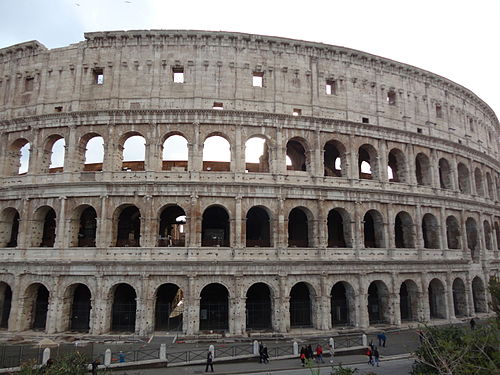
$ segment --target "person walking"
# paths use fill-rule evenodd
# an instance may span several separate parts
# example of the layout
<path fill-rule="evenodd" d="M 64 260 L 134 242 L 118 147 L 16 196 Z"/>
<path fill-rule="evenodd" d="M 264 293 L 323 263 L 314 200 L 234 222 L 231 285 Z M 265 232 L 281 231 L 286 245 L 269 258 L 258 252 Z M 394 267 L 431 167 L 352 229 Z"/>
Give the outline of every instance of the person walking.
<path fill-rule="evenodd" d="M 470 326 L 471 330 L 474 330 L 476 325 L 476 322 L 473 317 L 470 321 Z"/>
<path fill-rule="evenodd" d="M 377 335 L 377 337 L 379 342 L 379 346 L 385 347 L 386 345 L 386 336 L 384 332 L 382 332 Z"/>
<path fill-rule="evenodd" d="M 209 366 L 211 368 L 211 372 L 214 372 L 213 363 L 213 355 L 211 351 L 209 350 L 207 354 L 207 358 L 205 372 L 209 372 L 208 371 Z"/>
<path fill-rule="evenodd" d="M 334 349 L 333 345 L 330 345 L 329 343 L 328 347 L 330 356 L 330 363 L 333 363 L 334 361 Z"/>
<path fill-rule="evenodd" d="M 316 348 L 316 362 L 319 363 L 319 362 L 324 363 L 323 356 L 323 349 L 321 345 L 319 343 Z"/>
<path fill-rule="evenodd" d="M 302 365 L 302 367 L 305 367 L 306 353 L 306 348 L 303 346 L 302 346 L 300 351 L 300 355 L 299 357 L 301 361 Z"/>
<path fill-rule="evenodd" d="M 306 351 L 306 359 L 311 360 L 313 360 L 313 350 L 311 345 L 308 345 Z"/>
<path fill-rule="evenodd" d="M 373 351 L 373 353 L 374 363 L 372 363 L 372 367 L 376 362 L 376 366 L 379 367 L 380 360 L 379 359 L 379 355 L 380 357 L 378 349 L 375 347 Z"/>
<path fill-rule="evenodd" d="M 98 367 L 100 363 L 100 361 L 98 358 L 96 359 L 91 363 L 92 375 L 97 375 Z"/>
<path fill-rule="evenodd" d="M 263 363 L 268 364 L 269 362 L 269 358 L 268 349 L 266 345 L 263 346 L 262 355 Z"/>
<path fill-rule="evenodd" d="M 373 352 L 371 348 L 368 348 L 366 354 L 368 357 L 368 364 L 373 366 Z"/>
<path fill-rule="evenodd" d="M 259 344 L 259 363 L 263 363 L 263 349 L 264 347 L 261 341 Z"/>

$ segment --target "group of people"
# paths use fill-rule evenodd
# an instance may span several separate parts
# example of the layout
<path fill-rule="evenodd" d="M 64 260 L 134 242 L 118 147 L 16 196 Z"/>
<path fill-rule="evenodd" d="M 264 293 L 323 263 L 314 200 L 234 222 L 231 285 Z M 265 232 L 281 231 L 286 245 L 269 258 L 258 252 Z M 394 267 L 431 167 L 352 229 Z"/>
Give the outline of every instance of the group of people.
<path fill-rule="evenodd" d="M 367 350 L 366 354 L 368 357 L 368 364 L 374 366 L 380 367 L 380 354 L 378 348 L 372 343 L 374 342 L 370 342 L 369 347 Z M 379 347 L 386 347 L 386 342 L 387 338 L 384 332 L 381 332 L 377 334 L 378 343 Z"/>
<path fill-rule="evenodd" d="M 319 344 L 318 343 L 314 352 L 311 345 L 303 346 L 301 348 L 299 356 L 300 359 L 303 367 L 305 366 L 307 361 L 310 360 L 314 360 L 314 358 L 317 363 L 324 363 L 323 354 L 323 347 Z M 333 363 L 333 349 L 329 344 L 330 350 L 329 349 L 331 358 L 330 363 Z"/>

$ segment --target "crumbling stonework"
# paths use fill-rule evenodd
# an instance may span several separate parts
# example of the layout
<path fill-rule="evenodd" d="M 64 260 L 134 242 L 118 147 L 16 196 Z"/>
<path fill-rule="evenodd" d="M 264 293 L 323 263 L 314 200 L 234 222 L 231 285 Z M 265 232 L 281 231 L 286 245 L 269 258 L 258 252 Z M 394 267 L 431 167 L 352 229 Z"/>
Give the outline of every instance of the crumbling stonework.
<path fill-rule="evenodd" d="M 444 78 L 411 66 L 347 48 L 273 37 L 221 32 L 179 31 L 88 32 L 83 42 L 50 51 L 35 41 L 0 49 L 0 326 L 10 331 L 41 330 L 51 333 L 73 330 L 98 334 L 127 331 L 142 335 L 157 331 L 178 331 L 186 335 L 224 331 L 231 336 L 255 331 L 292 332 L 299 327 L 324 331 L 384 324 L 399 326 L 408 322 L 458 319 L 488 312 L 486 286 L 490 276 L 499 274 L 500 234 L 500 125 L 493 111 L 472 92 Z M 230 144 L 230 162 L 217 162 L 203 159 L 203 144 L 210 136 L 221 136 Z M 162 160 L 164 142 L 176 134 L 187 140 L 187 160 Z M 124 143 L 134 135 L 145 139 L 145 160 L 123 161 Z M 104 140 L 104 155 L 102 163 L 85 163 L 88 142 L 97 136 Z M 266 141 L 259 163 L 245 161 L 245 143 L 254 136 Z M 64 139 L 64 166 L 51 168 L 53 145 Z M 29 147 L 29 171 L 20 173 L 20 155 Z"/>

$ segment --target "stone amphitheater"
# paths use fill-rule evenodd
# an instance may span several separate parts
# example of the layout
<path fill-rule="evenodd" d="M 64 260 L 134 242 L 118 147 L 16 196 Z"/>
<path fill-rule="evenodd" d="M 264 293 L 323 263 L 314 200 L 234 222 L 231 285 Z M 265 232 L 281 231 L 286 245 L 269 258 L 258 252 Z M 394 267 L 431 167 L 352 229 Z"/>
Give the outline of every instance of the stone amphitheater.
<path fill-rule="evenodd" d="M 487 282 L 500 273 L 500 124 L 493 110 L 473 92 L 445 78 L 413 66 L 347 48 L 283 38 L 224 32 L 148 30 L 85 33 L 85 41 L 50 50 L 35 40 L 0 49 L 0 325 L 5 335 L 24 331 L 28 334 L 78 332 L 94 335 L 113 334 L 148 335 L 175 332 L 180 336 L 320 333 L 460 321 L 471 316 L 489 316 Z M 203 146 L 215 140 L 228 159 L 214 161 Z M 139 157 L 125 157 L 131 138 L 140 139 Z M 251 143 L 258 145 L 257 160 L 248 156 Z"/>

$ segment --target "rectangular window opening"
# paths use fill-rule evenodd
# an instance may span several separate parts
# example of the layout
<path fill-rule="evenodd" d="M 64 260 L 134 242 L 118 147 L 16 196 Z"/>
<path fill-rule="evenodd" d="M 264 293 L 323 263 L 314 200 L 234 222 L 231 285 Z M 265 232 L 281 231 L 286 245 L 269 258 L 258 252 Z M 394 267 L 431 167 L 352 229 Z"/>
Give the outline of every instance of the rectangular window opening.
<path fill-rule="evenodd" d="M 32 91 L 34 87 L 34 77 L 27 77 L 25 81 L 25 91 Z"/>
<path fill-rule="evenodd" d="M 264 73 L 262 72 L 253 72 L 252 80 L 253 86 L 254 87 L 263 87 L 263 77 Z"/>
<path fill-rule="evenodd" d="M 337 94 L 336 81 L 334 80 L 327 80 L 326 83 L 325 89 L 326 95 L 335 95 Z"/>
<path fill-rule="evenodd" d="M 389 105 L 395 105 L 396 103 L 396 92 L 391 90 L 392 91 L 388 91 L 387 96 L 387 101 Z"/>
<path fill-rule="evenodd" d="M 174 67 L 172 68 L 173 74 L 173 82 L 176 83 L 184 83 L 184 68 L 182 67 Z"/>
<path fill-rule="evenodd" d="M 369 118 L 365 117 L 362 117 L 362 123 L 368 124 L 369 122 Z"/>
<path fill-rule="evenodd" d="M 94 68 L 93 71 L 94 80 L 94 84 L 101 85 L 104 83 L 104 73 L 102 68 Z"/>
<path fill-rule="evenodd" d="M 57 112 L 62 112 L 63 108 L 63 106 L 56 106 L 55 108 L 54 106 L 54 111 Z"/>
<path fill-rule="evenodd" d="M 423 133 L 422 128 L 417 128 L 417 133 L 422 134 Z"/>
<path fill-rule="evenodd" d="M 214 102 L 213 105 L 212 109 L 217 110 L 223 110 L 223 103 L 221 102 Z"/>
<path fill-rule="evenodd" d="M 471 133 L 472 132 L 474 132 L 474 120 L 471 118 L 469 118 L 469 124 Z"/>
<path fill-rule="evenodd" d="M 302 114 L 302 110 L 300 109 L 294 108 L 293 111 L 293 116 L 301 116 Z"/>
<path fill-rule="evenodd" d="M 436 107 L 436 116 L 437 118 L 441 118 L 443 117 L 442 110 L 442 109 L 441 105 L 437 104 Z"/>

